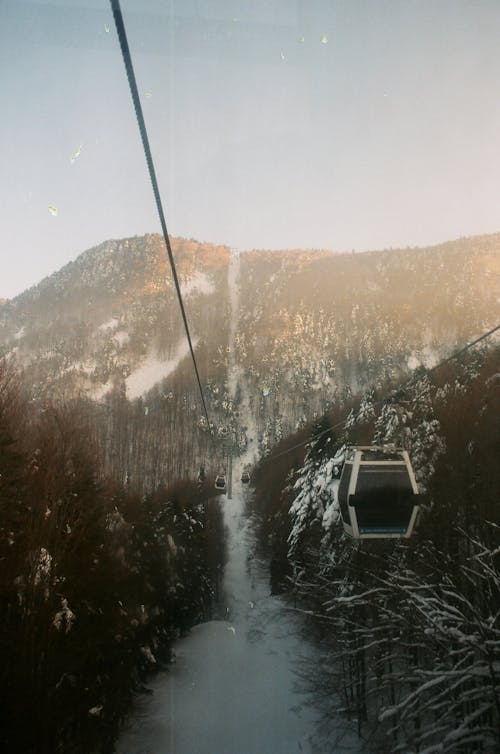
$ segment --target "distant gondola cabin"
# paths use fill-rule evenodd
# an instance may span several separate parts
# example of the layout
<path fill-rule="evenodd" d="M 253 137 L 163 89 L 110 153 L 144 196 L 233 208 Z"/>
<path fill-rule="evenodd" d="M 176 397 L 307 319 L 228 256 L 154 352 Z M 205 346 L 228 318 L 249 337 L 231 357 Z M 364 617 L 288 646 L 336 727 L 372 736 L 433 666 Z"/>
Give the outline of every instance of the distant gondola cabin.
<path fill-rule="evenodd" d="M 216 476 L 215 483 L 215 488 L 219 490 L 225 490 L 226 486 L 226 479 L 225 475 L 221 474 L 220 474 Z"/>
<path fill-rule="evenodd" d="M 409 538 L 413 532 L 419 508 L 418 501 L 418 488 L 407 451 L 401 449 L 371 446 L 361 447 L 348 447 L 340 480 L 338 496 L 341 515 L 345 532 L 356 539 L 379 538 Z"/>

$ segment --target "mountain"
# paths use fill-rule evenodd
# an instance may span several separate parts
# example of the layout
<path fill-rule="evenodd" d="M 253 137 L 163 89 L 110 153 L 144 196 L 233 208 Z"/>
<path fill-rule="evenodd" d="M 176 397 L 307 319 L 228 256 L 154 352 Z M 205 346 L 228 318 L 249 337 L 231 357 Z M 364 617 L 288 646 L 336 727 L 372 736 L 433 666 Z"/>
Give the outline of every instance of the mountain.
<path fill-rule="evenodd" d="M 126 378 L 152 354 L 161 362 L 170 360 L 177 355 L 183 335 L 170 269 L 161 238 L 153 234 L 144 237 L 107 242 L 82 254 L 59 271 L 5 304 L 0 314 L 0 343 L 9 348 L 24 369 L 28 382 L 43 387 L 86 390 L 93 396 L 102 396 L 114 381 Z M 193 329 L 200 338 L 216 324 L 202 313 L 206 301 L 220 295 L 229 258 L 229 249 L 180 239 L 174 244 L 179 277 L 188 301 Z"/>
<path fill-rule="evenodd" d="M 254 440 L 262 449 L 353 392 L 394 381 L 420 363 L 432 365 L 456 347 L 497 324 L 500 312 L 500 234 L 461 239 L 429 248 L 390 249 L 359 254 L 309 250 L 231 252 L 230 248 L 175 237 L 172 245 L 211 419 L 223 435 L 228 428 L 236 433 L 241 449 Z M 105 242 L 0 307 L 0 351 L 17 363 L 34 401 L 79 397 L 96 426 L 96 441 L 103 446 L 106 469 L 118 475 L 145 476 L 147 488 L 170 474 L 183 475 L 204 461 L 223 466 L 225 454 L 219 443 L 214 447 L 204 429 L 201 409 L 163 240 L 157 234 Z"/>

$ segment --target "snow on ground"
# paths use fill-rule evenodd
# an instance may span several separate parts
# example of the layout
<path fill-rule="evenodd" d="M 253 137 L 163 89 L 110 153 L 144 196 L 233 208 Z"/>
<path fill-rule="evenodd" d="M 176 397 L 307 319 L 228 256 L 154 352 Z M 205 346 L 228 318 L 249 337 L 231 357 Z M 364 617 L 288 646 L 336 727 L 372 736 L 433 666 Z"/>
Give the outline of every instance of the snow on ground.
<path fill-rule="evenodd" d="M 422 350 L 419 357 L 414 353 L 411 354 L 407 361 L 408 368 L 412 370 L 416 369 L 422 365 L 429 369 L 432 368 L 438 364 L 440 360 L 440 356 L 437 351 L 429 346 L 425 346 Z"/>
<path fill-rule="evenodd" d="M 13 337 L 15 340 L 19 340 L 20 339 L 24 336 L 26 328 L 24 327 L 26 326 L 22 326 L 14 335 Z"/>
<path fill-rule="evenodd" d="M 241 386 L 241 401 L 239 406 L 240 424 L 247 427 L 247 436 L 249 440 L 249 445 L 240 459 L 242 466 L 255 464 L 257 460 L 258 447 L 257 440 L 258 431 L 255 417 L 250 405 L 250 391 L 245 383 L 244 369 L 236 363 L 236 355 L 235 338 L 239 322 L 240 298 L 240 276 L 241 272 L 240 257 L 240 252 L 233 249 L 231 255 L 228 271 L 228 281 L 229 297 L 231 309 L 230 320 L 228 374 L 228 390 L 231 397 L 235 399 L 238 387 Z"/>
<path fill-rule="evenodd" d="M 236 364 L 235 357 L 235 337 L 238 325 L 239 317 L 239 311 L 240 289 L 239 285 L 240 271 L 240 254 L 233 250 L 231 254 L 230 263 L 228 269 L 228 285 L 231 309 L 229 341 L 230 349 L 229 353 L 228 374 L 228 385 L 230 397 L 235 398 L 239 375 L 239 370 Z"/>
<path fill-rule="evenodd" d="M 176 661 L 167 672 L 159 673 L 150 684 L 153 694 L 139 698 L 133 721 L 123 733 L 116 747 L 117 754 L 292 754 L 310 754 L 329 751 L 360 751 L 359 744 L 339 720 L 338 738 L 323 745 L 315 738 L 317 712 L 307 703 L 298 685 L 298 673 L 306 657 L 313 669 L 320 660 L 318 649 L 302 635 L 303 617 L 288 609 L 283 598 L 271 595 L 268 563 L 255 552 L 255 521 L 244 512 L 246 491 L 236 481 L 233 500 L 224 498 L 224 516 L 229 535 L 228 556 L 224 580 L 224 604 L 225 620 L 213 620 L 197 626 L 174 646 Z M 238 480 L 241 469 L 237 463 L 233 473 Z"/>
<path fill-rule="evenodd" d="M 171 360 L 161 360 L 155 352 L 150 352 L 142 364 L 129 375 L 125 381 L 126 386 L 127 398 L 132 400 L 141 396 L 151 389 L 159 382 L 174 372 L 182 360 L 189 354 L 189 346 L 186 339 L 182 339 L 179 344 Z M 99 400 L 113 387 L 113 382 L 111 381 L 97 387 L 93 387 L 91 391 L 94 400 Z M 129 335 L 125 332 L 117 334 L 123 338 L 121 344 L 127 340 Z M 192 341 L 195 349 L 199 338 L 193 337 Z"/>
<path fill-rule="evenodd" d="M 127 343 L 130 339 L 129 333 L 123 330 L 115 332 L 113 336 L 113 340 L 117 342 L 120 347 Z"/>
<path fill-rule="evenodd" d="M 76 361 L 69 369 L 73 369 L 82 372 L 89 375 L 93 373 L 97 367 L 97 363 L 95 359 L 89 359 L 85 361 Z"/>
<path fill-rule="evenodd" d="M 194 293 L 203 294 L 210 294 L 214 292 L 215 288 L 214 284 L 207 275 L 199 271 L 197 271 L 189 280 L 181 284 L 181 288 L 182 294 L 186 296 Z"/>
<path fill-rule="evenodd" d="M 127 396 L 129 400 L 140 397 L 155 385 L 175 371 L 179 364 L 186 356 L 189 352 L 189 346 L 186 339 L 182 339 L 174 355 L 173 359 L 166 361 L 159 359 L 156 354 L 150 353 L 144 362 L 133 372 L 129 376 L 126 380 Z M 192 338 L 194 349 L 196 347 L 199 338 Z"/>
<path fill-rule="evenodd" d="M 119 323 L 119 319 L 115 317 L 112 317 L 112 318 L 98 327 L 99 330 L 104 331 L 117 327 Z"/>

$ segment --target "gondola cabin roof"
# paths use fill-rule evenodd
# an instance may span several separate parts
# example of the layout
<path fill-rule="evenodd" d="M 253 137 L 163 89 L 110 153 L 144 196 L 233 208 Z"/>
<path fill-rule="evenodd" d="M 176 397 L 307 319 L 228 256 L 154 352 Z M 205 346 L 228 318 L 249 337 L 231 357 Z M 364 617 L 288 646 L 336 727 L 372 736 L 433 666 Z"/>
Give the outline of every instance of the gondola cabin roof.
<path fill-rule="evenodd" d="M 352 446 L 347 449 L 345 461 L 341 476 L 338 495 L 341 514 L 345 532 L 356 539 L 371 538 L 406 538 L 412 535 L 418 511 L 418 489 L 407 451 L 393 447 L 365 446 Z"/>

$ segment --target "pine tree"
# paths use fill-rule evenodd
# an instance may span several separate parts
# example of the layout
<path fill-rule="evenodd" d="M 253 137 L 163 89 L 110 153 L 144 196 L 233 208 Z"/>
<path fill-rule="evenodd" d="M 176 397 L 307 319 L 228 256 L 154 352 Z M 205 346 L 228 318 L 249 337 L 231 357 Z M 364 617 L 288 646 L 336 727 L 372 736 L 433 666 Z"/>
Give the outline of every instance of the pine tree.
<path fill-rule="evenodd" d="M 445 450 L 444 440 L 440 435 L 440 425 L 434 414 L 433 397 L 433 388 L 425 370 L 418 370 L 402 391 L 397 396 L 384 405 L 375 423 L 374 443 L 378 445 L 394 444 L 407 450 L 411 459 L 416 479 L 420 492 L 425 492 L 427 483 L 434 471 L 436 460 Z"/>
<path fill-rule="evenodd" d="M 288 539 L 289 547 L 289 557 L 294 558 L 313 538 L 321 536 L 324 517 L 327 517 L 328 525 L 337 520 L 338 516 L 334 487 L 335 476 L 334 443 L 334 438 L 329 430 L 331 425 L 326 417 L 314 425 L 312 432 L 312 438 L 307 447 L 307 453 L 303 464 L 292 488 L 297 492 L 289 511 L 292 522 L 292 529 Z"/>

